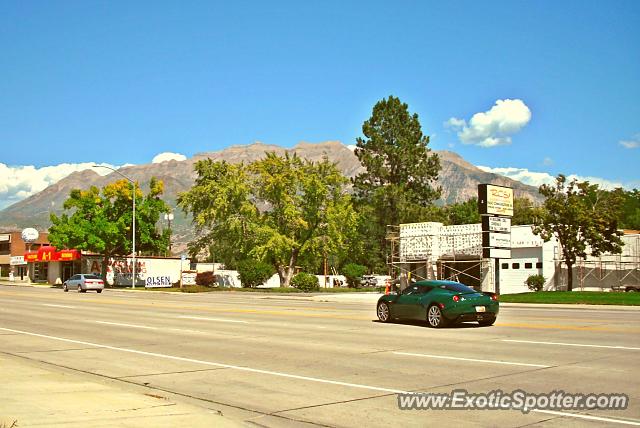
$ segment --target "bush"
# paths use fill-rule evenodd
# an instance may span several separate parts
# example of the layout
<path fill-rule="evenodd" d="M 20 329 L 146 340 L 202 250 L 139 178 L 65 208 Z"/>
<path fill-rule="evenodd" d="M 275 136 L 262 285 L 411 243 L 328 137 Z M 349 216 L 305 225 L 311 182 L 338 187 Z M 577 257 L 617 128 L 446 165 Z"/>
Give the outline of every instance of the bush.
<path fill-rule="evenodd" d="M 242 286 L 246 288 L 253 288 L 264 283 L 266 281 L 275 273 L 273 266 L 264 262 L 251 259 L 246 259 L 239 262 L 236 268 L 238 272 Z"/>
<path fill-rule="evenodd" d="M 294 276 L 291 281 L 291 285 L 296 288 L 303 291 L 314 291 L 319 289 L 319 285 L 318 278 L 314 275 L 302 272 Z"/>
<path fill-rule="evenodd" d="M 217 279 L 213 272 L 209 271 L 204 271 L 206 272 L 200 272 L 196 274 L 196 278 L 195 280 L 197 285 L 210 287 L 217 283 Z"/>
<path fill-rule="evenodd" d="M 349 263 L 342 268 L 342 272 L 346 279 L 348 287 L 353 288 L 357 288 L 360 284 L 361 279 L 367 270 L 366 266 L 361 265 L 353 263 Z"/>
<path fill-rule="evenodd" d="M 536 274 L 538 275 L 533 275 L 529 276 L 525 282 L 529 289 L 536 292 L 541 291 L 542 291 L 545 281 L 545 279 L 543 275 L 542 275 Z"/>

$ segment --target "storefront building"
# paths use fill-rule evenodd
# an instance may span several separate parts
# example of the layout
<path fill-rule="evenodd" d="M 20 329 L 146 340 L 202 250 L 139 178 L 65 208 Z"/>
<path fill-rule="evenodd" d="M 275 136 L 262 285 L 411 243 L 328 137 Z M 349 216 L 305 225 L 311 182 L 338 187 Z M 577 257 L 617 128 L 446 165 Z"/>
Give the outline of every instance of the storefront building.
<path fill-rule="evenodd" d="M 102 276 L 102 255 L 87 253 L 74 249 L 57 250 L 54 246 L 41 246 L 38 250 L 24 253 L 24 260 L 28 267 L 28 279 L 32 282 L 56 285 L 61 284 L 72 276 L 79 273 L 90 273 Z M 137 256 L 135 260 L 136 266 L 136 275 L 135 286 L 152 288 L 159 287 L 169 287 L 179 283 L 182 269 L 189 269 L 190 260 L 186 259 L 148 256 Z M 107 262 L 106 283 L 111 286 L 132 286 L 133 257 L 113 257 Z"/>
<path fill-rule="evenodd" d="M 48 233 L 41 232 L 35 242 L 29 244 L 23 240 L 20 231 L 11 231 L 13 232 L 0 233 L 0 278 L 18 282 L 29 282 L 28 264 L 24 257 L 25 252 L 35 252 L 43 246 L 48 246 Z"/>

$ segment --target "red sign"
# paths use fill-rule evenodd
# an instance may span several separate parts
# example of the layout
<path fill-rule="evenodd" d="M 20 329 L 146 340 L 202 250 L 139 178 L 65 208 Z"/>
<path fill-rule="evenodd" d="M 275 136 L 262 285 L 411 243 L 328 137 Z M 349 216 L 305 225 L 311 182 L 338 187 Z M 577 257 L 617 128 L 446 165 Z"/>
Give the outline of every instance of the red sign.
<path fill-rule="evenodd" d="M 38 253 L 36 252 L 29 252 L 24 254 L 24 260 L 27 262 L 34 262 L 38 261 Z"/>
<path fill-rule="evenodd" d="M 57 253 L 57 259 L 60 261 L 64 261 L 79 260 L 81 257 L 80 251 L 73 249 L 71 250 L 62 250 Z"/>
<path fill-rule="evenodd" d="M 39 248 L 37 252 L 28 252 L 24 254 L 24 260 L 27 262 L 40 262 L 63 261 L 79 260 L 81 257 L 81 251 L 73 249 L 56 251 L 56 248 L 52 246 L 45 246 L 40 248 Z"/>

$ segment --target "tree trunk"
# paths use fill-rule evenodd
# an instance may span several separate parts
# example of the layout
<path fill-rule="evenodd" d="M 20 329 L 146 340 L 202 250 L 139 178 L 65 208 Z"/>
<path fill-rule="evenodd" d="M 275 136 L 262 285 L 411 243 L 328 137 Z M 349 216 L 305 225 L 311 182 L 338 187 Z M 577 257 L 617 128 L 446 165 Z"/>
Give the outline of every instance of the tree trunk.
<path fill-rule="evenodd" d="M 102 259 L 101 266 L 101 275 L 104 282 L 104 285 L 106 286 L 108 285 L 107 280 L 107 275 L 109 256 L 108 254 L 104 254 Z"/>
<path fill-rule="evenodd" d="M 283 276 L 281 276 L 281 285 L 284 287 L 289 287 L 292 279 L 294 275 L 296 262 L 297 262 L 297 258 L 299 253 L 299 249 L 295 247 L 292 251 L 289 263 L 284 269 Z"/>
<path fill-rule="evenodd" d="M 567 264 L 568 280 L 567 287 L 567 291 L 572 291 L 573 287 L 573 272 L 572 274 L 573 263 L 565 263 Z"/>

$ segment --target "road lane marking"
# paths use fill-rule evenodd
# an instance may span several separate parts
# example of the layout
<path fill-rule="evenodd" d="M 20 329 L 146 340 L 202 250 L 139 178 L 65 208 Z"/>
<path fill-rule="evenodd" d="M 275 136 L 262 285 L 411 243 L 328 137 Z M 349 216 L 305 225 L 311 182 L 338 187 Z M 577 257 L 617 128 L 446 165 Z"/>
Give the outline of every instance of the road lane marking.
<path fill-rule="evenodd" d="M 64 305 L 52 304 L 41 304 L 44 306 L 60 308 L 64 308 L 75 309 L 75 306 Z"/>
<path fill-rule="evenodd" d="M 556 411 L 546 410 L 532 409 L 531 412 L 543 413 L 553 415 L 565 417 L 571 417 L 583 419 L 615 423 L 627 425 L 640 426 L 640 421 L 625 420 L 588 415 Z"/>
<path fill-rule="evenodd" d="M 523 328 L 526 329 L 551 329 L 566 330 L 589 331 L 620 331 L 618 332 L 637 330 L 632 328 L 628 329 L 614 329 L 605 327 L 587 326 L 571 326 L 555 324 L 541 324 L 519 323 L 497 323 L 494 325 L 501 327 Z"/>
<path fill-rule="evenodd" d="M 201 331 L 195 330 L 175 328 L 165 327 L 161 327 L 163 328 L 158 327 L 139 325 L 133 324 L 119 323 L 104 321 L 94 321 L 95 323 L 125 327 L 131 328 L 148 329 L 153 330 L 172 331 L 185 333 L 206 334 L 206 333 Z"/>
<path fill-rule="evenodd" d="M 212 321 L 221 322 L 238 323 L 249 324 L 249 322 L 248 321 L 238 320 L 225 319 L 217 318 L 204 317 L 192 316 L 179 316 L 176 318 L 187 319 L 195 320 Z"/>
<path fill-rule="evenodd" d="M 407 394 L 411 392 L 400 390 L 361 384 L 351 383 L 333 380 L 304 376 L 281 372 L 251 368 L 251 367 L 231 365 L 227 364 L 188 358 L 164 354 L 156 353 L 89 342 L 53 336 L 30 332 L 0 327 L 0 330 L 31 336 L 72 343 L 135 354 L 167 359 L 229 369 L 247 372 L 274 376 L 307 381 L 355 388 L 395 394 Z"/>
<path fill-rule="evenodd" d="M 580 344 L 574 343 L 555 342 L 533 341 L 523 340 L 503 339 L 502 341 L 506 342 L 521 343 L 537 344 L 548 345 L 569 346 L 580 347 L 589 347 L 602 348 L 613 349 L 636 350 L 640 350 L 640 347 L 631 347 L 608 345 Z"/>
<path fill-rule="evenodd" d="M 495 364 L 512 365 L 532 367 L 548 368 L 552 366 L 538 364 L 524 363 L 501 361 L 491 360 L 477 359 L 465 358 L 448 356 L 434 355 L 414 353 L 396 352 L 391 352 L 397 355 L 412 356 L 428 358 L 453 360 L 460 361 L 476 362 L 485 363 Z"/>
<path fill-rule="evenodd" d="M 105 321 L 94 321 L 97 323 L 101 324 L 117 326 L 133 328 L 146 329 L 157 330 L 160 328 L 155 327 L 140 325 L 122 323 L 118 323 Z"/>

